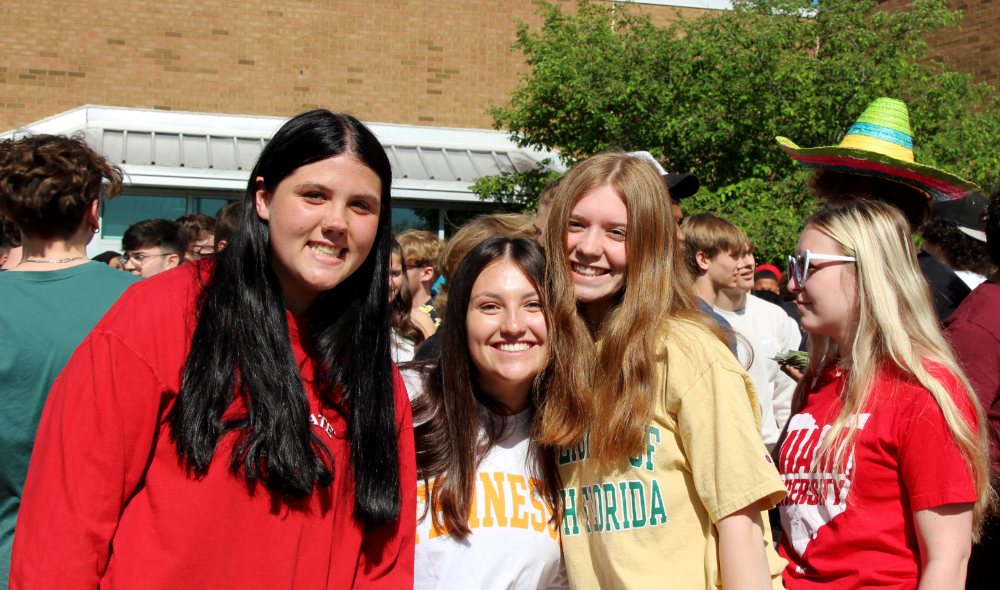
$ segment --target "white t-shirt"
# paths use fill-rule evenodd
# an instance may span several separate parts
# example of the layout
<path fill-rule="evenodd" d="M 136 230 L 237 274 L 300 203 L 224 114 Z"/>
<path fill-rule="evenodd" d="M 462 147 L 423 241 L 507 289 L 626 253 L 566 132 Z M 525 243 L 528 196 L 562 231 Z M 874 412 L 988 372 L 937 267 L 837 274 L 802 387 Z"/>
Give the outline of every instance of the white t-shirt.
<path fill-rule="evenodd" d="M 427 493 L 423 481 L 418 481 L 417 532 L 415 549 L 414 590 L 447 589 L 487 589 L 524 590 L 568 588 L 568 581 L 562 555 L 558 530 L 548 522 L 552 514 L 538 488 L 539 475 L 529 454 L 530 410 L 512 417 L 514 430 L 488 453 L 477 469 L 475 498 L 469 521 L 472 533 L 463 540 L 433 531 L 431 514 L 424 512 Z M 422 381 L 414 371 L 403 371 L 411 401 L 422 393 Z"/>
<path fill-rule="evenodd" d="M 401 336 L 393 329 L 391 332 L 391 343 L 390 350 L 392 361 L 398 365 L 402 363 L 412 361 L 415 353 L 415 346 L 411 341 Z"/>
<path fill-rule="evenodd" d="M 969 287 L 970 289 L 974 289 L 987 280 L 987 277 L 986 277 L 974 272 L 965 270 L 954 271 Z"/>
<path fill-rule="evenodd" d="M 798 349 L 802 338 L 797 325 L 782 308 L 749 294 L 746 305 L 742 310 L 731 312 L 715 307 L 715 311 L 729 321 L 735 331 L 746 338 L 753 350 L 753 363 L 747 371 L 753 382 L 761 406 L 763 442 L 770 452 L 777 442 L 781 432 L 790 415 L 792 396 L 797 383 L 781 371 L 777 363 L 771 359 L 780 353 Z M 740 363 L 746 366 L 750 356 L 743 343 L 737 342 Z"/>

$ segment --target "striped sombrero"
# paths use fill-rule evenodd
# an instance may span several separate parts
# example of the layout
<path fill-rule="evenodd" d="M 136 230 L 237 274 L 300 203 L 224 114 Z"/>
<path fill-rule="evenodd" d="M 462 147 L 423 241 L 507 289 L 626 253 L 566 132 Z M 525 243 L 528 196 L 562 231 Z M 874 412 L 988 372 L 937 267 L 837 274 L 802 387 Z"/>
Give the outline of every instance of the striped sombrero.
<path fill-rule="evenodd" d="M 889 98 L 879 98 L 870 104 L 854 125 L 850 129 L 839 145 L 814 148 L 801 148 L 787 138 L 777 136 L 776 141 L 789 156 L 811 169 L 827 170 L 883 178 L 908 185 L 922 192 L 935 201 L 948 201 L 960 199 L 980 189 L 977 185 L 942 170 L 914 162 L 913 145 L 907 107 L 902 101 Z"/>

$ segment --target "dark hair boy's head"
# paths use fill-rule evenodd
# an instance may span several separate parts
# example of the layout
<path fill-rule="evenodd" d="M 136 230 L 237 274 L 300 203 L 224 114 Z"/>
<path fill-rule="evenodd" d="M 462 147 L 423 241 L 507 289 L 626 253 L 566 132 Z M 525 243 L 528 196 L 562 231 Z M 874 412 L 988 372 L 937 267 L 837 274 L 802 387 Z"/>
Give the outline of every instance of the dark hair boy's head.
<path fill-rule="evenodd" d="M 214 230 L 214 244 L 217 250 L 221 242 L 227 242 L 231 239 L 239 220 L 241 201 L 231 201 L 224 206 L 218 213 Z"/>
<path fill-rule="evenodd" d="M 922 192 L 902 183 L 880 178 L 856 174 L 832 171 L 814 171 L 806 181 L 814 197 L 835 204 L 859 199 L 885 202 L 898 208 L 907 220 L 912 231 L 918 231 L 930 216 L 930 202 L 928 196 Z"/>
<path fill-rule="evenodd" d="M 0 220 L 2 223 L 5 244 L 15 248 L 21 246 L 21 235 L 20 231 L 15 223 L 4 215 L 0 214 Z"/>
<path fill-rule="evenodd" d="M 0 211 L 13 220 L 26 235 L 42 239 L 68 238 L 78 230 L 94 200 L 99 199 L 104 179 L 109 182 L 105 198 L 114 198 L 122 193 L 122 170 L 90 148 L 82 138 L 50 135 L 37 135 L 0 141 Z"/>
<path fill-rule="evenodd" d="M 754 280 L 767 279 L 773 280 L 776 282 L 780 282 L 780 277 L 770 270 L 764 269 L 766 270 L 758 270 L 754 275 Z"/>
<path fill-rule="evenodd" d="M 163 254 L 176 254 L 183 258 L 186 251 L 188 240 L 186 231 L 182 225 L 176 221 L 163 219 L 148 219 L 132 225 L 125 232 L 122 239 L 122 246 L 124 251 L 132 251 L 144 248 L 158 247 Z"/>
<path fill-rule="evenodd" d="M 92 260 L 106 264 L 110 264 L 112 260 L 121 256 L 121 254 L 117 252 L 113 251 L 105 251 L 93 257 L 92 256 Z"/>
<path fill-rule="evenodd" d="M 217 224 L 216 219 L 207 215 L 195 213 L 196 214 L 188 214 L 178 217 L 176 221 L 182 225 L 186 231 L 189 242 L 195 242 L 201 240 L 210 235 L 213 235 Z"/>
<path fill-rule="evenodd" d="M 926 243 L 933 244 L 940 248 L 947 260 L 949 267 L 956 271 L 962 270 L 969 271 L 986 276 L 991 274 L 993 265 L 991 262 L 987 244 L 976 239 L 962 232 L 957 223 L 934 214 L 921 229 L 920 234 Z"/>
<path fill-rule="evenodd" d="M 993 188 L 991 192 L 989 201 L 986 206 L 984 213 L 986 219 L 985 230 L 990 257 L 995 265 L 1000 266 L 1000 181 Z"/>

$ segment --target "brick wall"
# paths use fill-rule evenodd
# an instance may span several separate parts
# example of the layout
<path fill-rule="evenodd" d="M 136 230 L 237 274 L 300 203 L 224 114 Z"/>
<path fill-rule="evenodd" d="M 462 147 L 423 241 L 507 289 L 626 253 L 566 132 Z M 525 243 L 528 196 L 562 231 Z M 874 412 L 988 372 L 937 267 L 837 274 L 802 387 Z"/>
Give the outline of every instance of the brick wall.
<path fill-rule="evenodd" d="M 483 112 L 492 104 L 503 104 L 525 67 L 520 54 L 510 52 L 517 16 L 535 25 L 533 0 L 305 0 L 272 3 L 249 0 L 132 0 L 126 3 L 111 1 L 6 0 L 0 6 L 0 130 L 7 130 L 87 104 L 239 114 L 286 116 L 317 106 L 351 112 L 365 121 L 489 129 L 493 120 Z M 680 12 L 688 19 L 704 11 L 645 5 L 640 7 L 661 22 Z"/>
<path fill-rule="evenodd" d="M 954 70 L 973 74 L 975 82 L 984 82 L 996 87 L 1000 86 L 1000 12 L 1000 0 L 950 0 L 947 4 L 950 9 L 962 11 L 963 15 L 956 27 L 941 30 L 927 38 L 928 45 L 931 51 L 940 55 L 935 57 L 940 59 Z M 904 7 L 911 0 L 879 0 L 882 10 L 897 10 Z"/>

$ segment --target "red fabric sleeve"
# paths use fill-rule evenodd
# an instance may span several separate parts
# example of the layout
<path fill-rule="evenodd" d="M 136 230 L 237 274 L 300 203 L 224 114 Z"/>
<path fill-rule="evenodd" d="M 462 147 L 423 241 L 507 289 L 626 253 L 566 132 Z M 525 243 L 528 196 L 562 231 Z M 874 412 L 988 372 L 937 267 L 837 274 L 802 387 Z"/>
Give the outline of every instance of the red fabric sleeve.
<path fill-rule="evenodd" d="M 10 589 L 97 588 L 108 564 L 110 547 L 122 510 L 140 483 L 156 440 L 164 407 L 164 385 L 146 360 L 114 334 L 96 329 L 82 342 L 56 381 L 45 407 L 36 439 L 17 522 L 12 555 Z"/>
<path fill-rule="evenodd" d="M 397 421 L 400 482 L 400 518 L 396 523 L 366 531 L 362 543 L 358 566 L 358 574 L 353 587 L 357 590 L 413 588 L 413 580 L 416 525 L 416 490 L 417 476 L 411 407 L 405 385 L 397 369 L 393 364 L 393 381 Z"/>
<path fill-rule="evenodd" d="M 950 433 L 941 410 L 932 395 L 922 387 L 915 385 L 908 388 L 907 395 L 910 400 L 900 400 L 902 406 L 897 427 L 900 444 L 899 457 L 901 475 L 909 493 L 912 511 L 917 511 L 954 503 L 976 502 L 977 498 L 970 471 L 958 447 Z M 971 425 L 975 423 L 974 412 L 970 406 L 971 400 L 963 393 L 959 384 L 952 375 L 935 370 L 934 374 L 952 395 L 959 409 Z"/>

